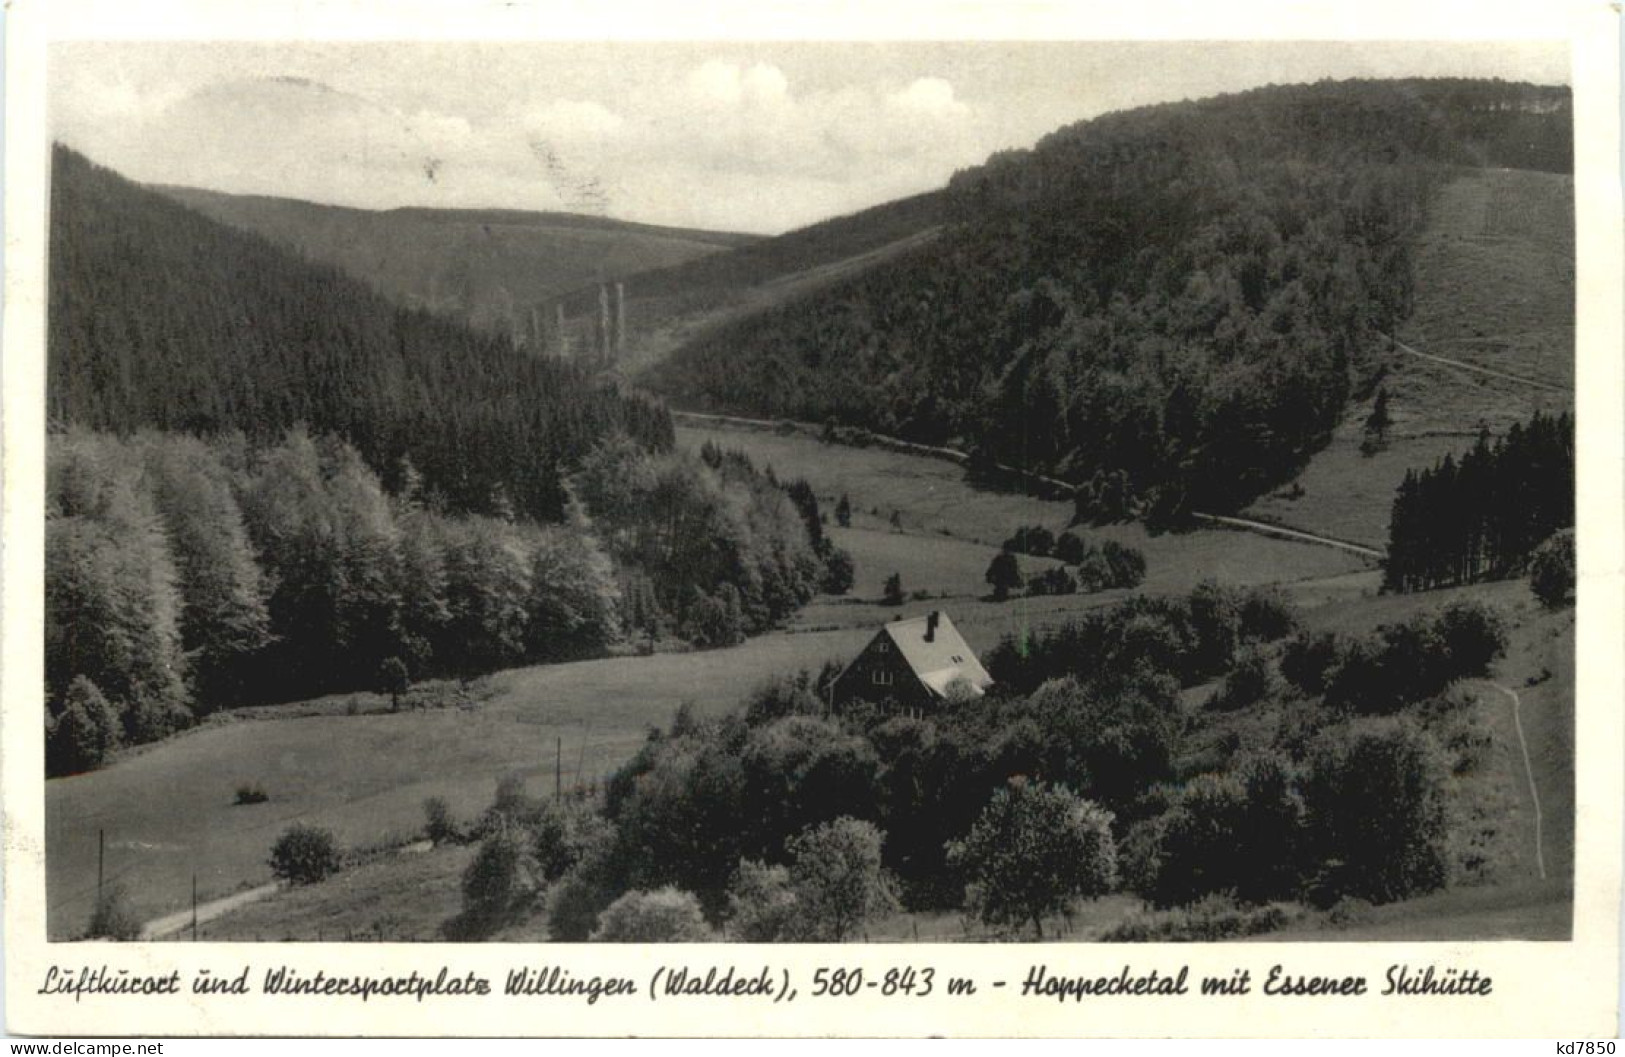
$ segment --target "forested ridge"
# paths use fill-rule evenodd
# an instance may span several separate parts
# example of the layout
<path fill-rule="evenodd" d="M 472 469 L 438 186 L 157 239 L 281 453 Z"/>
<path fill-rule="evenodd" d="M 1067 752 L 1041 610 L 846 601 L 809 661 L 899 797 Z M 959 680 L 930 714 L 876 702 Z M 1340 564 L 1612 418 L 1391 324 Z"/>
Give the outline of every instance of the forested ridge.
<path fill-rule="evenodd" d="M 843 592 L 851 581 L 851 560 L 824 537 L 816 498 L 804 483 L 781 482 L 740 455 L 677 453 L 666 409 L 428 313 L 397 308 L 348 277 L 193 213 L 57 147 L 51 221 L 45 618 L 47 761 L 52 774 L 93 768 L 120 746 L 158 739 L 219 708 L 359 689 L 401 690 L 426 677 L 467 677 L 511 665 L 600 655 L 618 646 L 729 645 L 780 620 L 822 588 Z"/>
<path fill-rule="evenodd" d="M 946 193 L 944 233 L 931 244 L 810 296 L 702 334 L 648 374 L 649 384 L 687 406 L 857 425 L 923 442 L 965 447 L 982 457 L 1065 478 L 1081 487 L 1084 516 L 1100 519 L 1141 516 L 1172 522 L 1189 510 L 1230 511 L 1282 479 L 1326 440 L 1352 392 L 1366 382 L 1377 337 L 1409 314 L 1412 298 L 1411 248 L 1434 190 L 1456 167 L 1489 165 L 1569 171 L 1573 163 L 1569 90 L 1469 80 L 1412 80 L 1281 87 L 1112 114 L 1060 130 L 1029 151 L 1009 151 L 954 177 Z"/>
<path fill-rule="evenodd" d="M 663 408 L 598 384 L 579 368 L 539 358 L 428 312 L 399 308 L 336 269 L 304 260 L 252 234 L 229 229 L 58 146 L 53 154 L 47 404 L 52 423 L 125 433 L 144 427 L 206 435 L 240 429 L 252 440 L 275 440 L 296 423 L 346 438 L 392 489 L 398 487 L 403 457 L 415 467 L 424 485 L 451 509 L 490 514 L 508 507 L 539 520 L 557 520 L 565 510 L 561 476 L 605 435 L 624 431 L 649 448 L 670 448 L 673 428 Z"/>

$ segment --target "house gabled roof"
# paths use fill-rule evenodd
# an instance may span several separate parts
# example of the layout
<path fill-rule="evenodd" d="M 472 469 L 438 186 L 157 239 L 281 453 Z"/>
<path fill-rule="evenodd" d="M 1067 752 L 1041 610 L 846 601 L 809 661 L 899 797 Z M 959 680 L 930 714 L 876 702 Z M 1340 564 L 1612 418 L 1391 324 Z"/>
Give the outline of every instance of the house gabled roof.
<path fill-rule="evenodd" d="M 994 681 L 944 612 L 933 614 L 887 624 L 881 633 L 888 636 L 919 679 L 936 694 L 945 694 L 949 684 L 962 679 L 979 695 Z M 926 637 L 933 615 L 937 622 L 929 642 Z"/>

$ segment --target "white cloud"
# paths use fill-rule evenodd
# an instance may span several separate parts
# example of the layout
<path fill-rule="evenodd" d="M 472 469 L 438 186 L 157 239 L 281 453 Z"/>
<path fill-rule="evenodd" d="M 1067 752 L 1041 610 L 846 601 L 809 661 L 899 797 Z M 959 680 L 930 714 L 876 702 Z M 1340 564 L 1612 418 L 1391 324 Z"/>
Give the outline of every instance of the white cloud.
<path fill-rule="evenodd" d="M 755 64 L 741 75 L 741 85 L 744 98 L 749 102 L 759 105 L 770 105 L 784 100 L 788 94 L 789 82 L 783 72 L 775 66 L 764 64 Z"/>
<path fill-rule="evenodd" d="M 479 116 L 447 112 L 430 105 L 405 111 L 316 79 L 264 76 L 214 80 L 163 100 L 128 83 L 115 92 L 76 93 L 81 105 L 67 105 L 57 127 L 96 158 L 137 179 L 384 208 L 411 204 L 603 211 L 635 219 L 756 230 L 778 230 L 942 184 L 954 168 L 977 161 L 990 150 L 989 123 L 941 77 L 801 91 L 778 65 L 712 59 L 662 77 L 626 85 L 613 104 L 599 98 L 557 95 L 517 100 Z"/>
<path fill-rule="evenodd" d="M 931 116 L 946 116 L 961 117 L 969 114 L 969 108 L 955 98 L 953 86 L 945 79 L 934 77 L 922 77 L 911 82 L 906 88 L 887 97 L 887 104 L 906 112 Z"/>

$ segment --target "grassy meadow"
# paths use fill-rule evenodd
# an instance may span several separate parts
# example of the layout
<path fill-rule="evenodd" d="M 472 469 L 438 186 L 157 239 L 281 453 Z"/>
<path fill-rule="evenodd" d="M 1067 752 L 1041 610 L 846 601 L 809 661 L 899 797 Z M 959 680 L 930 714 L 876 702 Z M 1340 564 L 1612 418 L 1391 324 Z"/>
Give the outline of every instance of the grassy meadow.
<path fill-rule="evenodd" d="M 1572 179 L 1563 175 L 1509 170 L 1481 170 L 1454 179 L 1438 197 L 1418 248 L 1415 312 L 1397 337 L 1420 351 L 1559 386 L 1574 386 L 1574 251 Z M 1430 466 L 1448 454 L 1458 455 L 1472 446 L 1482 427 L 1498 434 L 1539 411 L 1573 410 L 1573 394 L 1519 384 L 1392 352 L 1381 385 L 1387 390 L 1392 426 L 1387 449 L 1369 457 L 1359 451 L 1375 396 L 1352 404 L 1328 446 L 1314 456 L 1297 479 L 1302 495 L 1284 490 L 1254 503 L 1246 514 L 1376 547 L 1385 546 L 1394 492 L 1409 469 Z"/>

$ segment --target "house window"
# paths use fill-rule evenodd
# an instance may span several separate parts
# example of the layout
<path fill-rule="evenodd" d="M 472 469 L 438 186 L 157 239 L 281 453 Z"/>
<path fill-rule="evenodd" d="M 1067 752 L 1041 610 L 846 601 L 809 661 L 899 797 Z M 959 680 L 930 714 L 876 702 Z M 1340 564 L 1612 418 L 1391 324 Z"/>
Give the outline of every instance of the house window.
<path fill-rule="evenodd" d="M 877 644 L 878 652 L 883 653 L 889 652 L 889 643 L 882 641 Z"/>
<path fill-rule="evenodd" d="M 955 664 L 963 663 L 964 659 L 961 655 L 953 655 L 951 659 Z"/>
<path fill-rule="evenodd" d="M 891 672 L 877 668 L 872 674 L 872 681 L 875 686 L 889 686 L 893 684 L 893 677 Z"/>

